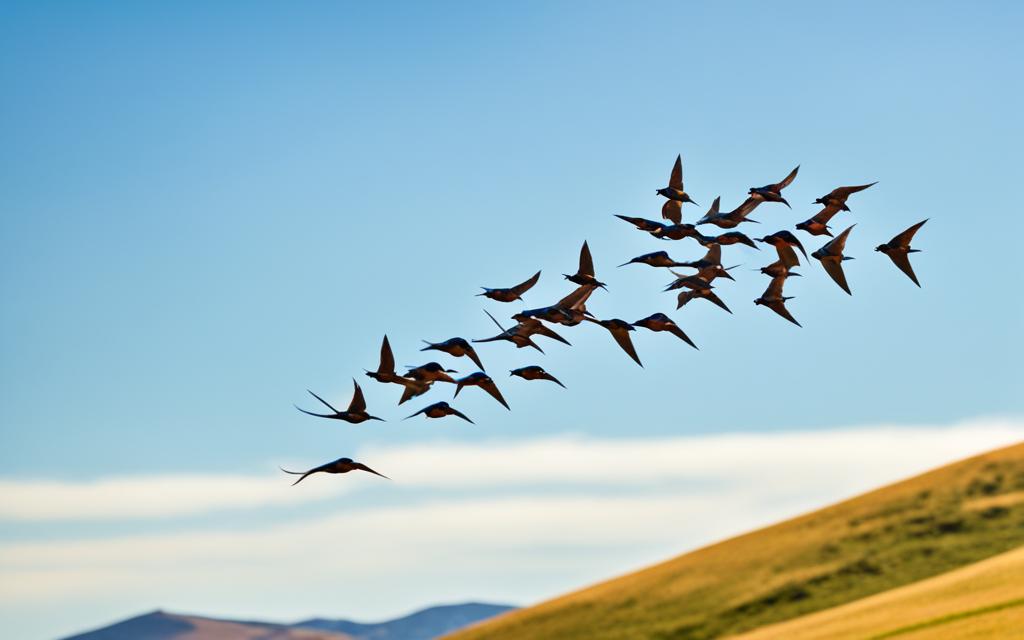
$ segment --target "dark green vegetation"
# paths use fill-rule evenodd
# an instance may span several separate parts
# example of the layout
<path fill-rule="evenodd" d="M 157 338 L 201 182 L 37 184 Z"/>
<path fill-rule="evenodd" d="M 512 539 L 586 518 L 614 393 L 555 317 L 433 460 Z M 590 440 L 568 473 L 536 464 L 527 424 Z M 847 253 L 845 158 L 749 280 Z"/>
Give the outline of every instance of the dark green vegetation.
<path fill-rule="evenodd" d="M 527 609 L 505 615 L 450 636 L 459 639 L 484 638 L 501 640 L 518 638 L 702 640 L 730 635 L 842 604 L 964 566 L 1024 544 L 1024 443 L 959 462 L 809 514 L 692 552 L 661 564 Z"/>

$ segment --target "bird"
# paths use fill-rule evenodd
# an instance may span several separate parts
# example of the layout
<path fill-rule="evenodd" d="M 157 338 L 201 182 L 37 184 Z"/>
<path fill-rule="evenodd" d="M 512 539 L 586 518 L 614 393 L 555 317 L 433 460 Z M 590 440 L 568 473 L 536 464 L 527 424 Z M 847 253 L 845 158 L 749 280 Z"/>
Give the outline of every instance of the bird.
<path fill-rule="evenodd" d="M 527 280 L 519 284 L 509 288 L 491 288 L 481 287 L 485 292 L 476 295 L 486 297 L 501 302 L 512 302 L 522 299 L 522 294 L 532 288 L 538 281 L 542 271 L 538 271 Z"/>
<path fill-rule="evenodd" d="M 334 412 L 330 414 L 323 414 L 307 411 L 296 406 L 298 410 L 309 415 L 319 417 L 342 420 L 355 424 L 361 423 L 368 420 L 376 420 L 383 421 L 383 419 L 369 414 L 366 410 L 366 403 L 361 389 L 357 382 L 353 379 L 354 389 L 354 393 L 351 401 L 346 411 L 339 411 L 322 398 L 310 390 L 306 390 L 314 397 Z"/>
<path fill-rule="evenodd" d="M 647 232 L 653 235 L 670 225 L 666 225 L 660 222 L 638 217 L 633 217 L 615 214 L 616 217 L 633 225 L 639 230 Z"/>
<path fill-rule="evenodd" d="M 854 259 L 843 254 L 847 238 L 854 225 L 852 225 L 812 254 L 812 256 L 818 259 L 831 278 L 848 294 L 852 295 L 842 268 L 842 261 Z"/>
<path fill-rule="evenodd" d="M 635 330 L 631 323 L 618 319 L 598 320 L 587 316 L 586 320 L 604 327 L 612 336 L 618 344 L 639 366 L 644 367 L 637 354 L 628 333 Z"/>
<path fill-rule="evenodd" d="M 785 276 L 773 277 L 767 288 L 761 296 L 754 300 L 755 305 L 762 305 L 768 307 L 777 314 L 800 327 L 802 326 L 790 313 L 784 304 L 786 300 L 792 299 L 792 296 L 783 296 L 783 288 L 786 278 Z"/>
<path fill-rule="evenodd" d="M 382 383 L 391 383 L 402 384 L 402 379 L 395 371 L 395 360 L 388 339 L 387 335 L 385 335 L 381 345 L 379 365 L 376 371 L 366 371 L 367 376 Z"/>
<path fill-rule="evenodd" d="M 456 383 L 455 398 L 464 387 L 471 386 L 476 386 L 481 388 L 494 398 L 507 409 L 510 410 L 510 408 L 492 379 L 485 372 L 475 372 L 455 381 Z"/>
<path fill-rule="evenodd" d="M 646 317 L 633 323 L 633 326 L 643 327 L 651 331 L 658 332 L 666 331 L 676 336 L 694 348 L 700 349 L 675 322 L 665 314 L 659 312 Z"/>
<path fill-rule="evenodd" d="M 735 209 L 727 213 L 719 213 L 719 202 L 720 198 L 717 198 L 707 213 L 699 220 L 694 224 L 698 225 L 707 224 L 712 224 L 721 228 L 730 229 L 735 227 L 744 222 L 758 223 L 756 221 L 746 217 L 764 200 L 759 197 L 750 196 Z"/>
<path fill-rule="evenodd" d="M 681 153 L 677 157 L 671 173 L 668 187 L 662 188 L 656 191 L 657 194 L 667 198 L 671 201 L 677 201 L 681 204 L 687 202 L 697 205 L 684 190 Z M 681 209 L 681 205 L 678 209 L 663 207 L 663 217 L 670 220 L 676 224 L 681 223 L 681 217 L 678 212 Z"/>
<path fill-rule="evenodd" d="M 751 196 L 758 196 L 767 201 L 774 202 L 780 202 L 791 208 L 789 204 L 781 194 L 782 189 L 783 189 L 793 182 L 800 168 L 798 164 L 783 180 L 778 183 L 772 184 L 757 188 L 750 188 L 748 192 Z"/>
<path fill-rule="evenodd" d="M 534 318 L 566 326 L 575 326 L 581 323 L 586 316 L 590 315 L 586 308 L 585 304 L 591 293 L 597 288 L 592 285 L 581 285 L 555 304 L 535 309 L 524 310 L 512 318 L 521 321 L 525 318 Z"/>
<path fill-rule="evenodd" d="M 741 232 L 731 231 L 715 236 L 708 236 L 701 234 L 694 236 L 700 244 L 706 247 L 712 244 L 717 244 L 723 246 L 727 246 L 735 244 L 743 244 L 755 249 L 760 250 L 753 240 Z"/>
<path fill-rule="evenodd" d="M 543 350 L 531 339 L 530 334 L 519 330 L 522 325 L 518 324 L 506 330 L 490 313 L 485 310 L 485 312 L 499 328 L 502 332 L 497 335 L 489 338 L 481 339 L 474 339 L 473 343 L 482 343 L 498 341 L 507 341 L 511 342 L 518 348 L 531 347 L 543 353 Z"/>
<path fill-rule="evenodd" d="M 529 381 L 536 380 L 545 380 L 553 382 L 566 389 L 565 385 L 552 375 L 545 371 L 542 367 L 535 365 L 530 365 L 510 370 L 510 376 L 517 376 Z"/>
<path fill-rule="evenodd" d="M 553 330 L 547 327 L 538 319 L 529 316 L 525 316 L 520 313 L 511 317 L 518 322 L 516 329 L 517 332 L 526 336 L 541 335 L 560 342 L 567 345 L 571 346 L 571 343 Z"/>
<path fill-rule="evenodd" d="M 579 285 L 587 285 L 607 289 L 605 283 L 600 282 L 596 279 L 592 256 L 586 241 L 584 241 L 580 251 L 578 271 L 573 275 L 563 274 L 565 279 Z"/>
<path fill-rule="evenodd" d="M 722 266 L 721 259 L 721 246 L 717 244 L 707 245 L 708 250 L 704 256 L 699 260 L 682 263 L 680 266 L 697 269 L 696 276 L 710 283 L 717 277 L 723 277 L 730 280 L 735 280 L 728 272 L 734 266 L 727 269 Z"/>
<path fill-rule="evenodd" d="M 797 237 L 789 231 L 783 230 L 772 234 L 769 234 L 761 238 L 755 238 L 756 241 L 769 244 L 775 247 L 780 259 L 788 267 L 796 266 L 800 264 L 799 260 L 792 248 L 797 246 L 806 259 L 807 253 L 803 246 Z"/>
<path fill-rule="evenodd" d="M 281 468 L 284 473 L 301 476 L 292 485 L 296 485 L 310 475 L 316 473 L 321 472 L 333 474 L 341 474 L 356 470 L 360 470 L 368 472 L 386 479 L 391 479 L 386 476 L 377 472 L 364 464 L 354 461 L 350 458 L 344 457 L 308 470 L 304 472 L 298 471 L 291 471 Z"/>
<path fill-rule="evenodd" d="M 903 272 L 919 287 L 921 286 L 914 272 L 908 254 L 920 251 L 909 246 L 916 232 L 929 220 L 926 219 L 913 225 L 893 238 L 888 242 L 877 246 L 874 250 L 886 254 L 899 269 Z"/>
<path fill-rule="evenodd" d="M 839 187 L 824 196 L 817 198 L 813 204 L 820 204 L 826 207 L 835 206 L 844 211 L 851 211 L 846 204 L 847 199 L 854 193 L 862 191 L 876 184 L 877 182 L 856 186 L 847 186 Z"/>
<path fill-rule="evenodd" d="M 696 237 L 700 234 L 696 227 L 690 224 L 680 223 L 681 224 L 664 225 L 659 229 L 651 232 L 651 235 L 657 238 L 665 240 L 681 240 L 688 237 Z"/>
<path fill-rule="evenodd" d="M 828 223 L 840 210 L 839 205 L 828 205 L 809 219 L 795 225 L 796 229 L 803 230 L 812 235 L 823 235 L 832 236 Z"/>
<path fill-rule="evenodd" d="M 441 381 L 454 383 L 454 379 L 447 374 L 452 373 L 459 373 L 455 370 L 451 369 L 446 369 L 437 362 L 428 362 L 426 364 L 414 367 L 408 367 L 405 377 L 422 382 L 432 382 Z"/>
<path fill-rule="evenodd" d="M 759 269 L 760 272 L 773 278 L 779 277 L 802 276 L 798 272 L 791 271 L 792 265 L 787 265 L 785 261 L 780 258 L 780 259 L 766 266 Z"/>
<path fill-rule="evenodd" d="M 687 280 L 686 289 L 680 292 L 677 297 L 677 309 L 681 308 L 690 301 L 697 298 L 703 298 L 708 300 L 731 314 L 732 312 L 724 302 L 712 291 L 713 285 L 699 279 Z"/>
<path fill-rule="evenodd" d="M 433 384 L 433 380 L 417 380 L 410 378 L 402 378 L 402 383 L 405 388 L 401 397 L 398 403 L 400 405 L 415 397 L 422 395 L 429 391 Z"/>
<path fill-rule="evenodd" d="M 646 264 L 653 267 L 666 267 L 683 266 L 683 264 L 674 260 L 664 251 L 658 251 L 635 257 L 629 261 L 617 266 L 622 267 L 631 264 Z"/>
<path fill-rule="evenodd" d="M 440 401 L 427 406 L 402 420 L 405 420 L 422 414 L 427 418 L 440 418 L 452 415 L 456 416 L 472 424 L 476 424 L 468 417 L 444 401 Z"/>
<path fill-rule="evenodd" d="M 423 342 L 428 345 L 420 351 L 436 350 L 444 352 L 454 357 L 469 357 L 477 366 L 481 370 L 486 370 L 472 345 L 466 340 L 460 337 L 455 337 L 435 344 L 425 340 Z"/>

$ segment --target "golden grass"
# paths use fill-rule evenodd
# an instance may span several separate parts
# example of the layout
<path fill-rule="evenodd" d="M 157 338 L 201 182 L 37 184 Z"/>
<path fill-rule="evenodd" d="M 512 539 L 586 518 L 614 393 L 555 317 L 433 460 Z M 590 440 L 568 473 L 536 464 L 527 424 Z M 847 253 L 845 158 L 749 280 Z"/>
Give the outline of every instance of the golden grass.
<path fill-rule="evenodd" d="M 660 640 L 705 640 L 739 633 L 836 606 L 953 570 L 1024 544 L 1024 502 L 998 497 L 1024 492 L 1024 443 L 962 461 L 796 518 L 685 554 L 666 562 L 526 609 L 511 612 L 449 636 L 451 640 L 493 639 L 626 640 L 649 638 Z M 950 622 L 967 628 L 988 616 Z M 994 501 L 977 509 L 979 499 Z"/>

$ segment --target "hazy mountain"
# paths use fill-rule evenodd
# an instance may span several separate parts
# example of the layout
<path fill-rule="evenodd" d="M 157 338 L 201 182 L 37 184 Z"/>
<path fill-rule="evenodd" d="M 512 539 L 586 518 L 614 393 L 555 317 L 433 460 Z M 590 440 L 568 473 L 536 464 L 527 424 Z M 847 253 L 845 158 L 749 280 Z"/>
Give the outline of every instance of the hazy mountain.
<path fill-rule="evenodd" d="M 509 606 L 480 603 L 467 603 L 462 604 L 431 607 L 401 618 L 381 623 L 358 623 L 345 620 L 313 619 L 297 623 L 293 626 L 345 633 L 359 640 L 429 640 L 513 609 Z"/>

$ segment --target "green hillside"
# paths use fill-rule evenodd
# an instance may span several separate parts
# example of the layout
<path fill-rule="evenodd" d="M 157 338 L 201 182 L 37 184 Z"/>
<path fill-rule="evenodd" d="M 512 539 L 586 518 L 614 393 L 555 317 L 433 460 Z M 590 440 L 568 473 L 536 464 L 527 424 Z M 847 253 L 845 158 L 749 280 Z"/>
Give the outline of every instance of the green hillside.
<path fill-rule="evenodd" d="M 507 614 L 447 637 L 453 640 L 621 639 L 698 640 L 727 636 L 830 608 L 962 567 L 1024 545 L 1024 443 L 952 464 L 782 523 L 712 545 L 637 572 L 528 608 Z"/>

